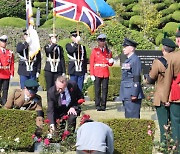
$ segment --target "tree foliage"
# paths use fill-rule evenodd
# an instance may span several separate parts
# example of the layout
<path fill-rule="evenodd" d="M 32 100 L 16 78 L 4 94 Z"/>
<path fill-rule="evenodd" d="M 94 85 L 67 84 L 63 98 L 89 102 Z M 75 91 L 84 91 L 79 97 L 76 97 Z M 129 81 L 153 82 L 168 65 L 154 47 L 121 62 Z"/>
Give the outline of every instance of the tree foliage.
<path fill-rule="evenodd" d="M 25 19 L 26 14 L 25 9 L 26 11 L 25 2 L 24 0 L 15 0 L 17 1 L 11 0 L 0 0 L 0 18 L 5 17 L 18 17 L 24 19 Z"/>
<path fill-rule="evenodd" d="M 154 42 L 154 35 L 157 35 L 153 32 L 156 32 L 159 24 L 160 24 L 160 20 L 162 16 L 161 13 L 158 12 L 155 5 L 152 2 L 151 4 L 151 0 L 143 0 L 139 2 L 140 8 L 140 14 L 142 18 L 142 22 L 141 25 L 139 25 L 142 30 L 143 33 L 146 38 L 151 41 Z"/>

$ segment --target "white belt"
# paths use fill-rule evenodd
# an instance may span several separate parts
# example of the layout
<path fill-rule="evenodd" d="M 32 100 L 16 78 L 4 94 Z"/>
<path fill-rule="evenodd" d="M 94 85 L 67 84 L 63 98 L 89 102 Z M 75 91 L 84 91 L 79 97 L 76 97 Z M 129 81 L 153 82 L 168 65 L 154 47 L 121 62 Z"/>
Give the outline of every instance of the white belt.
<path fill-rule="evenodd" d="M 100 67 L 107 67 L 109 65 L 107 64 L 96 64 L 93 66 Z"/>
<path fill-rule="evenodd" d="M 0 66 L 0 69 L 10 69 L 10 66 Z"/>
<path fill-rule="evenodd" d="M 59 62 L 61 60 L 59 59 L 52 59 L 48 57 L 47 56 L 47 60 L 45 61 L 52 62 L 50 61 L 55 62 Z"/>

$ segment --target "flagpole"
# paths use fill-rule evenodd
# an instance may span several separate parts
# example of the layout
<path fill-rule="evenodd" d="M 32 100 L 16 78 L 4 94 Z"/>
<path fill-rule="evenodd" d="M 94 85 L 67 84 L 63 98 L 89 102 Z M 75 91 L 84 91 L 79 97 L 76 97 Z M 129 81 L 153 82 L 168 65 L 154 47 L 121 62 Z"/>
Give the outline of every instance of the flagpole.
<path fill-rule="evenodd" d="M 53 0 L 53 38 L 55 35 L 55 27 L 56 15 L 55 6 L 56 8 L 55 4 L 55 0 Z M 53 67 L 55 68 L 55 50 L 53 50 L 53 64 L 54 66 Z"/>
<path fill-rule="evenodd" d="M 78 68 L 79 70 L 80 60 L 80 54 L 79 56 L 80 52 L 80 48 L 79 41 L 78 42 L 78 60 L 77 58 L 78 62 Z M 79 22 L 77 22 L 77 35 L 79 36 L 80 35 L 79 28 Z"/>
<path fill-rule="evenodd" d="M 100 13 L 99 12 L 98 6 L 97 5 L 96 0 L 93 0 L 95 5 L 97 14 L 101 17 Z"/>
<path fill-rule="evenodd" d="M 30 3 L 29 5 L 30 1 L 28 0 L 26 0 L 26 29 L 28 36 L 29 37 L 30 37 L 29 28 L 30 21 L 29 16 L 29 7 Z M 28 68 L 30 65 L 30 58 L 29 47 L 28 50 Z"/>

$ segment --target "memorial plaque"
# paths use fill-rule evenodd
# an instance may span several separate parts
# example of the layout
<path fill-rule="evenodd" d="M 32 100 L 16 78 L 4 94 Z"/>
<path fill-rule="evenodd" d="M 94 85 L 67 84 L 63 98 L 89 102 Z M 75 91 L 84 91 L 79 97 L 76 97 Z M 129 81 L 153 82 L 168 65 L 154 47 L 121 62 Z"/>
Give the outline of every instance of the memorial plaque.
<path fill-rule="evenodd" d="M 148 74 L 149 72 L 154 59 L 158 58 L 162 56 L 162 51 L 160 50 L 136 50 L 135 52 L 138 57 L 139 57 L 141 61 L 142 71 L 143 74 Z M 121 65 L 124 61 L 125 61 L 126 57 L 123 53 L 121 53 L 120 58 Z"/>
<path fill-rule="evenodd" d="M 138 57 L 139 57 L 141 61 L 142 71 L 143 74 L 148 74 L 149 72 L 154 59 L 158 58 L 162 56 L 162 51 L 160 50 L 136 50 L 135 52 Z"/>

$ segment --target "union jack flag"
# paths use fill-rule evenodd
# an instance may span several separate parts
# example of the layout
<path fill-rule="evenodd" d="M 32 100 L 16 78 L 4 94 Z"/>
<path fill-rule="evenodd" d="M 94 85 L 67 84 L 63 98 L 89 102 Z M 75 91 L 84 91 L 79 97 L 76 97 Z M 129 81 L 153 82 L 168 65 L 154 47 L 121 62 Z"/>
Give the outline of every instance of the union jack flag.
<path fill-rule="evenodd" d="M 54 12 L 56 16 L 62 16 L 66 18 L 69 18 L 73 20 L 85 23 L 90 29 L 90 30 L 92 33 L 95 32 L 97 28 L 101 25 L 103 25 L 103 21 L 89 6 L 85 1 L 86 0 L 54 0 Z"/>

